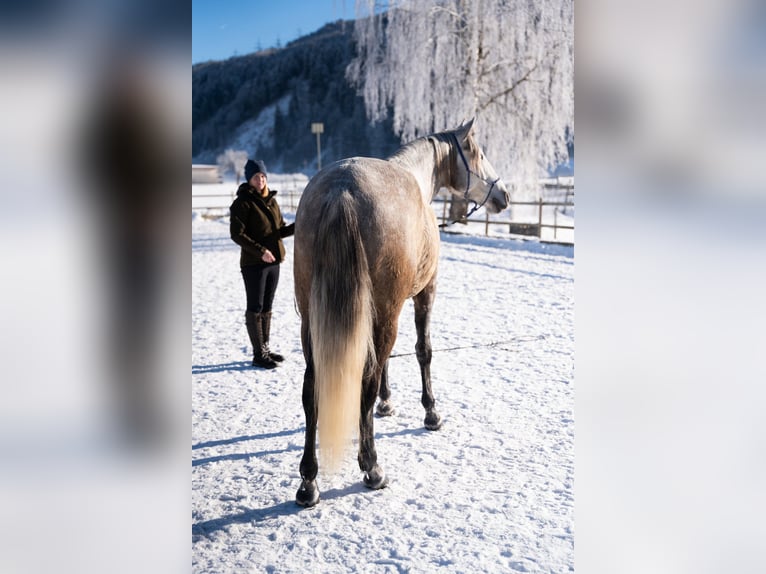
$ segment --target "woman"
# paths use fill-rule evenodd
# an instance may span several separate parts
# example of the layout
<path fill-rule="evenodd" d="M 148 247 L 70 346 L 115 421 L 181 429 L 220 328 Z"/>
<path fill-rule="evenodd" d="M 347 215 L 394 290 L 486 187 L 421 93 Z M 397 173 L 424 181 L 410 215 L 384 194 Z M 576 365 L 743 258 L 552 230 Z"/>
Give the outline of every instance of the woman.
<path fill-rule="evenodd" d="M 230 233 L 232 240 L 241 246 L 240 266 L 244 281 L 247 299 L 246 326 L 254 351 L 253 365 L 271 369 L 285 358 L 280 354 L 270 351 L 269 346 L 272 305 L 279 279 L 280 263 L 286 258 L 282 238 L 294 235 L 294 224 L 286 225 L 275 197 L 277 192 L 268 188 L 265 164 L 258 160 L 248 160 L 245 166 L 245 182 L 238 189 L 236 198 L 230 208 Z"/>

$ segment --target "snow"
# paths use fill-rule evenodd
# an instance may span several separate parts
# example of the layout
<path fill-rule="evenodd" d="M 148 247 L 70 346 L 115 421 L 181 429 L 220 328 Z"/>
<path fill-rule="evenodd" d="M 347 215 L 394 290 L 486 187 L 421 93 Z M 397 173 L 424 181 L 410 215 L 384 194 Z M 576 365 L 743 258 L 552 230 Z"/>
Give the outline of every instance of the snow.
<path fill-rule="evenodd" d="M 287 114 L 292 94 L 287 94 L 274 103 L 263 108 L 256 117 L 243 123 L 237 130 L 232 141 L 227 147 L 237 150 L 246 150 L 251 157 L 259 155 L 258 150 L 271 147 L 274 142 L 274 131 L 275 119 L 277 110 L 283 114 Z M 269 165 L 270 170 L 279 169 L 280 165 Z"/>
<path fill-rule="evenodd" d="M 194 572 L 565 572 L 574 570 L 573 482 L 574 478 L 574 264 L 573 247 L 502 238 L 442 233 L 438 291 L 432 318 L 432 386 L 445 424 L 435 433 L 424 428 L 419 369 L 414 355 L 415 335 L 412 303 L 406 302 L 389 369 L 396 415 L 375 420 L 377 455 L 391 482 L 387 488 L 373 492 L 365 488 L 353 452 L 337 476 L 318 475 L 321 502 L 307 510 L 295 504 L 305 427 L 300 397 L 304 366 L 299 337 L 300 320 L 293 305 L 292 238 L 284 240 L 289 260 L 283 265 L 274 307 L 272 347 L 286 356 L 286 362 L 271 372 L 250 367 L 251 352 L 244 324 L 244 289 L 238 268 L 239 248 L 228 238 L 228 221 L 192 216 L 193 305 L 192 365 L 192 555 Z"/>

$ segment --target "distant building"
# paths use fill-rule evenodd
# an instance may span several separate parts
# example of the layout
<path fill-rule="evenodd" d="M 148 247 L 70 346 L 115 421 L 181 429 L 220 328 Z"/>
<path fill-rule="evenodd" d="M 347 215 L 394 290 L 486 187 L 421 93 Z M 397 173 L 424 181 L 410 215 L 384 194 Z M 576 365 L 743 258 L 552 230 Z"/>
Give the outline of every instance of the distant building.
<path fill-rule="evenodd" d="M 198 164 L 192 164 L 192 184 L 223 183 L 223 178 L 219 171 L 218 165 Z"/>

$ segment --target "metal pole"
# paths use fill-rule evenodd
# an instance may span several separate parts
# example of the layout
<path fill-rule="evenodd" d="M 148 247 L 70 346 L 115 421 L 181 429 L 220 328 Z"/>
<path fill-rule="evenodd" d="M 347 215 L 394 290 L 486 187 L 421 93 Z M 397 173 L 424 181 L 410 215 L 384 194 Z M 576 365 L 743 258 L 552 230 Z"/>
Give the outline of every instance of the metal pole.
<path fill-rule="evenodd" d="M 321 171 L 321 151 L 320 134 L 323 133 L 324 128 L 324 124 L 321 122 L 315 122 L 311 124 L 311 131 L 316 134 L 317 138 L 317 171 Z"/>
<path fill-rule="evenodd" d="M 317 144 L 317 157 L 318 171 L 322 170 L 321 169 L 321 149 L 320 132 L 316 132 Z"/>

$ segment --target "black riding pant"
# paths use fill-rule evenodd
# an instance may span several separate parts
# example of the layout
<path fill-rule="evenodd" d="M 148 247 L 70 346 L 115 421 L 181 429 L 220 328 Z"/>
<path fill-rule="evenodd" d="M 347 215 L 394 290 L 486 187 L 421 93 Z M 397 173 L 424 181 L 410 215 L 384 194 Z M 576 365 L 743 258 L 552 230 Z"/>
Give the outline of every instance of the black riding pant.
<path fill-rule="evenodd" d="M 247 312 L 264 313 L 271 312 L 274 297 L 279 280 L 280 265 L 277 263 L 265 265 L 253 265 L 245 266 L 241 268 L 242 275 L 244 280 L 247 300 Z"/>

